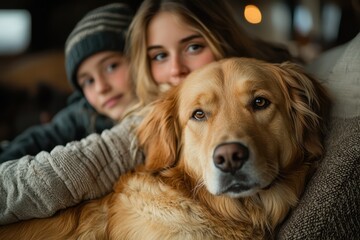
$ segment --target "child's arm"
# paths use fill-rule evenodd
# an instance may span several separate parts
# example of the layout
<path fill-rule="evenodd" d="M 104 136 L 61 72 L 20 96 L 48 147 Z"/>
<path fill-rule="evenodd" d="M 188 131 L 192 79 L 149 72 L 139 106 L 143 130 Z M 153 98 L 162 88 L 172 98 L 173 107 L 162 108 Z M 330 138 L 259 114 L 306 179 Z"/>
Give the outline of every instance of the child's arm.
<path fill-rule="evenodd" d="M 72 206 L 84 200 L 97 198 L 111 191 L 114 183 L 122 173 L 128 171 L 144 161 L 143 155 L 137 148 L 135 136 L 135 127 L 142 121 L 140 117 L 132 116 L 124 119 L 121 123 L 110 130 L 104 131 L 101 135 L 93 134 L 81 141 L 69 143 L 65 146 L 59 146 L 49 153 L 41 152 L 34 157 L 26 156 L 18 160 L 9 161 L 0 165 L 0 224 L 5 224 L 31 218 L 42 218 L 50 216 L 60 209 Z"/>
<path fill-rule="evenodd" d="M 10 143 L 0 154 L 0 163 L 14 159 L 18 159 L 26 155 L 35 155 L 42 151 L 51 151 L 56 145 L 64 145 L 72 141 L 79 140 L 94 132 L 100 132 L 105 129 L 110 129 L 113 125 L 112 121 L 108 120 L 106 123 L 105 118 L 101 123 L 103 124 L 96 124 L 101 126 L 101 129 L 94 128 L 95 122 L 92 118 L 98 115 L 97 119 L 101 120 L 98 113 L 97 113 L 90 107 L 88 105 L 84 98 L 75 102 L 58 112 L 50 123 L 34 126 L 29 128 L 14 139 Z"/>

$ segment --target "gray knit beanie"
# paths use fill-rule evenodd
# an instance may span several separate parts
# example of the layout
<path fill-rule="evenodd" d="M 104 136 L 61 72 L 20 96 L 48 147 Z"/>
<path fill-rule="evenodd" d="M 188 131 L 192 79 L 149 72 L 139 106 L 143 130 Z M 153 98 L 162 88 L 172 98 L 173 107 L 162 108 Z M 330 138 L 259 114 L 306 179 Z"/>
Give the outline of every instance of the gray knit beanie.
<path fill-rule="evenodd" d="M 130 7 L 125 4 L 119 3 L 115 3 L 107 5 L 95 9 L 89 12 L 78 22 L 73 30 L 68 37 L 65 44 L 65 64 L 67 76 L 68 79 L 72 85 L 76 89 L 81 91 L 81 89 L 77 82 L 77 71 L 81 63 L 86 59 L 97 52 L 106 51 L 115 51 L 124 52 L 124 49 L 127 31 L 133 16 L 133 13 Z"/>

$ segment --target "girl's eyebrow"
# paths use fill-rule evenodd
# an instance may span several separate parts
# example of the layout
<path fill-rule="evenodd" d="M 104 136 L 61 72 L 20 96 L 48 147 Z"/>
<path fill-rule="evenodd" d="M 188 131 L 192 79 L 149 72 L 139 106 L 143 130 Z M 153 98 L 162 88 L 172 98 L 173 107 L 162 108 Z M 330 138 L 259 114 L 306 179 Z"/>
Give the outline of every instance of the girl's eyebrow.
<path fill-rule="evenodd" d="M 198 34 L 194 34 L 192 35 L 191 35 L 181 40 L 180 39 L 180 43 L 184 43 L 192 40 L 198 38 L 204 38 L 200 35 Z"/>
<path fill-rule="evenodd" d="M 198 34 L 194 34 L 192 35 L 191 35 L 182 39 L 178 42 L 183 43 L 184 43 L 192 40 L 198 38 L 204 38 L 200 35 Z M 150 50 L 162 48 L 162 46 L 160 45 L 152 45 L 154 46 L 149 46 L 147 49 L 147 51 L 152 51 Z"/>

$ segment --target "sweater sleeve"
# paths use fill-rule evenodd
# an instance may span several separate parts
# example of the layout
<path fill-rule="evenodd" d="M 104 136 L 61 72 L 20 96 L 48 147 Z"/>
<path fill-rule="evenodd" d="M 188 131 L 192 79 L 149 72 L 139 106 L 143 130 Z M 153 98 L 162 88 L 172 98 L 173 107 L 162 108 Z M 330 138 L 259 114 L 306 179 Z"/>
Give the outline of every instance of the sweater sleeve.
<path fill-rule="evenodd" d="M 132 169 L 145 160 L 142 152 L 138 150 L 135 134 L 136 126 L 142 121 L 140 116 L 130 116 L 110 130 L 105 130 L 101 135 L 93 134 L 82 140 L 69 143 L 65 146 L 58 146 L 49 153 L 44 151 L 35 156 L 26 156 L 20 159 L 6 162 L 0 165 L 0 224 L 6 224 L 32 218 L 42 218 L 51 216 L 58 210 L 75 205 L 81 201 L 100 197 L 110 192 L 114 184 L 121 174 Z"/>

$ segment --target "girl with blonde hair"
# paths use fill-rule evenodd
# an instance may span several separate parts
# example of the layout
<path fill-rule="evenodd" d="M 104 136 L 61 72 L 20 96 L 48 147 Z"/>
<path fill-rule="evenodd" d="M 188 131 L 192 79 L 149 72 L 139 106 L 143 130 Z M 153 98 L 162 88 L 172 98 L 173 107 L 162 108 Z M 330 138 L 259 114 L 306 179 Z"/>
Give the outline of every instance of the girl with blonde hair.
<path fill-rule="evenodd" d="M 252 57 L 275 62 L 279 62 L 291 58 L 286 51 L 259 40 L 252 39 L 243 32 L 223 0 L 214 0 L 210 1 L 200 0 L 145 0 L 140 7 L 130 27 L 129 45 L 130 49 L 131 74 L 136 86 L 136 91 L 140 101 L 136 110 L 142 109 L 155 99 L 163 89 L 179 84 L 192 71 L 214 61 L 227 57 L 237 56 Z M 137 145 L 135 133 L 136 128 L 142 119 L 142 114 L 134 109 L 131 113 L 112 129 L 104 131 L 101 135 L 94 134 L 80 141 L 71 142 L 65 146 L 58 146 L 50 152 L 42 152 L 35 156 L 25 156 L 21 159 L 10 161 L 0 165 L 0 224 L 5 224 L 34 217 L 41 218 L 50 216 L 60 209 L 72 206 L 84 200 L 98 198 L 111 191 L 113 185 L 121 174 L 144 162 L 145 157 Z"/>
<path fill-rule="evenodd" d="M 131 45 L 129 49 L 131 53 L 131 61 L 134 62 L 133 77 L 137 85 L 136 90 L 142 104 L 145 105 L 157 98 L 159 92 L 158 89 L 159 86 L 154 79 L 150 68 L 151 64 L 148 55 L 147 30 L 150 23 L 155 16 L 162 12 L 168 12 L 175 16 L 180 23 L 189 26 L 195 32 L 204 38 L 213 53 L 216 60 L 229 57 L 248 57 L 255 58 L 271 62 L 281 62 L 292 59 L 288 51 L 280 46 L 254 38 L 247 34 L 238 23 L 225 1 L 185 0 L 145 0 L 137 12 L 130 27 L 130 37 L 129 41 Z"/>

